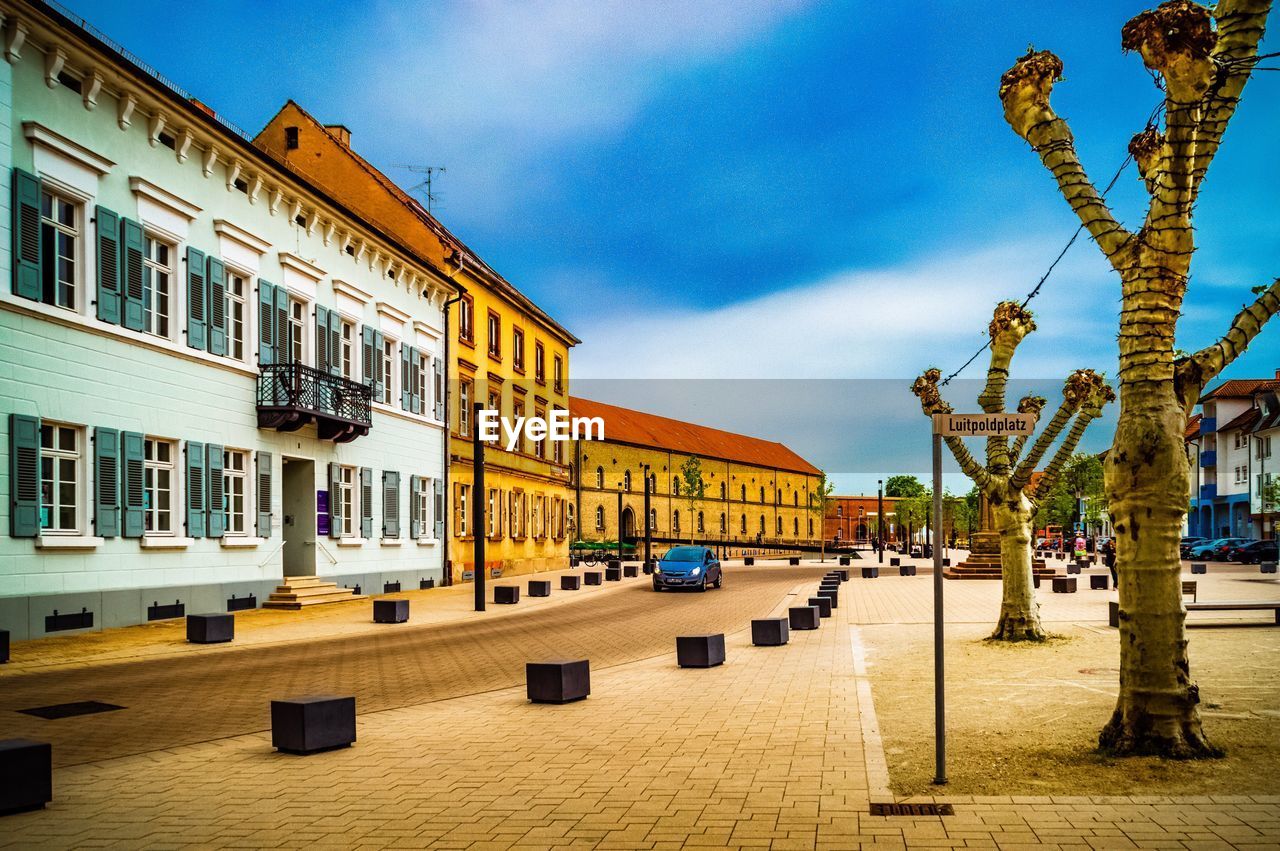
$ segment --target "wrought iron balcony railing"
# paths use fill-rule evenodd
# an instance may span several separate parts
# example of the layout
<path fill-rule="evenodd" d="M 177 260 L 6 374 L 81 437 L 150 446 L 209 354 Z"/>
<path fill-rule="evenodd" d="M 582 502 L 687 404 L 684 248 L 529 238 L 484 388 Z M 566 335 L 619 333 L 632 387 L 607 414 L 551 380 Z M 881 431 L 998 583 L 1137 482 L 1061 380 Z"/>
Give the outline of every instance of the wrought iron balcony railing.
<path fill-rule="evenodd" d="M 368 433 L 371 426 L 371 391 L 368 386 L 297 363 L 261 365 L 257 388 L 258 427 L 285 431 L 295 431 L 312 422 L 316 422 L 319 438 L 336 442 L 348 442 Z"/>

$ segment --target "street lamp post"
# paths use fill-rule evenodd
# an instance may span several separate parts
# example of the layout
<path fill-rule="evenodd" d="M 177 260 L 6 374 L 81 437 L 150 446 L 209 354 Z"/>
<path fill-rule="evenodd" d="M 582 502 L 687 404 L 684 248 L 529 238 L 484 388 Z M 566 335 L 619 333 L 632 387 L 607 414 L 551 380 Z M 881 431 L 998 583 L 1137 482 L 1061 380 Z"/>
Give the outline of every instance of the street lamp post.
<path fill-rule="evenodd" d="M 878 479 L 878 504 L 877 527 L 878 555 L 878 562 L 882 564 L 884 559 L 884 542 L 885 532 L 884 528 L 883 487 L 883 481 Z"/>
<path fill-rule="evenodd" d="M 473 533 L 474 610 L 478 612 L 485 611 L 485 542 L 486 528 L 484 486 L 484 444 L 481 439 L 478 424 L 483 406 L 477 401 L 473 407 L 472 429 L 473 449 L 473 492 L 472 497 Z"/>
<path fill-rule="evenodd" d="M 643 514 L 644 531 L 644 561 L 647 565 L 651 559 L 652 531 L 649 521 L 650 511 L 650 480 L 649 465 L 643 465 L 644 485 Z"/>

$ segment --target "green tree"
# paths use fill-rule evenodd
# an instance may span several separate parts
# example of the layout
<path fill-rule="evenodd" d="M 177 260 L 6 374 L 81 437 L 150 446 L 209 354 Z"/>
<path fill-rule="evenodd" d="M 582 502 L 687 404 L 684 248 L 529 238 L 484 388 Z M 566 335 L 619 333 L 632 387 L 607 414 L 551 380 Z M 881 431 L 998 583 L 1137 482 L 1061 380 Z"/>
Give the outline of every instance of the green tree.
<path fill-rule="evenodd" d="M 809 508 L 811 513 L 817 514 L 820 544 L 821 561 L 825 562 L 825 532 L 824 523 L 828 507 L 832 501 L 835 490 L 834 483 L 828 480 L 826 471 L 820 471 L 816 485 L 809 495 Z"/>
<path fill-rule="evenodd" d="M 885 496 L 896 497 L 904 497 L 917 496 L 926 491 L 925 485 L 914 476 L 908 475 L 897 475 L 887 478 L 884 488 Z"/>
<path fill-rule="evenodd" d="M 696 505 L 704 498 L 706 486 L 702 476 L 702 468 L 700 458 L 691 455 L 683 463 L 678 471 L 680 477 L 677 481 L 678 493 L 682 494 L 688 502 L 689 514 L 690 543 L 693 543 L 696 530 Z"/>

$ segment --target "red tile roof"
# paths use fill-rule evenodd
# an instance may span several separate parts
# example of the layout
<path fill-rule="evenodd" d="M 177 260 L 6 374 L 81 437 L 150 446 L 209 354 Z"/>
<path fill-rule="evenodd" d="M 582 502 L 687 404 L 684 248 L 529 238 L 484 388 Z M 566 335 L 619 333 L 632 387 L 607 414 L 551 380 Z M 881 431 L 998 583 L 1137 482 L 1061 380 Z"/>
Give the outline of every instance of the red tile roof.
<path fill-rule="evenodd" d="M 1249 408 L 1226 424 L 1218 428 L 1219 433 L 1236 429 L 1247 429 L 1251 427 L 1259 420 L 1261 413 L 1257 408 Z"/>
<path fill-rule="evenodd" d="M 1191 440 L 1198 436 L 1200 432 L 1200 426 L 1202 418 L 1201 414 L 1198 413 L 1191 416 L 1187 423 L 1184 434 L 1184 440 Z"/>
<path fill-rule="evenodd" d="M 1250 397 L 1259 392 L 1280 389 L 1280 379 L 1232 379 L 1224 382 L 1220 385 L 1202 396 L 1200 402 L 1221 398 L 1231 398 Z"/>
<path fill-rule="evenodd" d="M 637 446 L 667 450 L 693 455 L 814 475 L 820 473 L 818 469 L 783 444 L 571 396 L 569 403 L 570 414 L 574 417 L 599 417 L 603 420 L 605 439 Z"/>

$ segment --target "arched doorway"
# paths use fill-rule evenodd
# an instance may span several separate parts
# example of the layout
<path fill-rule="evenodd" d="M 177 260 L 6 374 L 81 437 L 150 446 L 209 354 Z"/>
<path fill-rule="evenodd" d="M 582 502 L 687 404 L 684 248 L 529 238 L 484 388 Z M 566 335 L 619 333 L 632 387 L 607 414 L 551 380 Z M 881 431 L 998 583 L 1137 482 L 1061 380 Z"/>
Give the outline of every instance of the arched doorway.
<path fill-rule="evenodd" d="M 626 506 L 623 511 L 621 521 L 621 537 L 623 541 L 632 542 L 636 541 L 636 525 L 634 512 L 630 506 Z"/>

